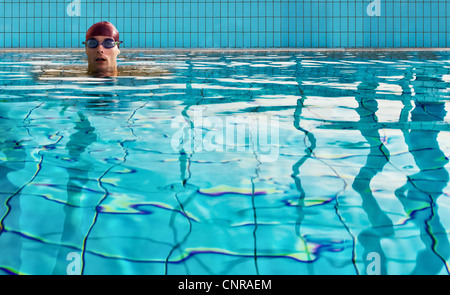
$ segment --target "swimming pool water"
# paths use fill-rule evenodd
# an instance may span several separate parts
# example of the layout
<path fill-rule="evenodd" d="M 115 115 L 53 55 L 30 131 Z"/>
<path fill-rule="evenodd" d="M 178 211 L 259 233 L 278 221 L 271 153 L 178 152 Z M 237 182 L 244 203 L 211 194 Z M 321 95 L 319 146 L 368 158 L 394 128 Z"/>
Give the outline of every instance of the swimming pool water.
<path fill-rule="evenodd" d="M 59 51 L 1 52 L 0 60 L 0 274 L 398 274 L 448 274 L 450 254 L 448 230 L 450 226 L 449 171 L 450 134 L 447 114 L 450 76 L 450 57 L 447 52 L 413 51 L 331 51 L 321 52 L 299 51 L 230 52 L 182 51 L 123 51 L 119 63 L 123 75 L 111 79 L 85 76 L 86 60 L 82 51 Z"/>

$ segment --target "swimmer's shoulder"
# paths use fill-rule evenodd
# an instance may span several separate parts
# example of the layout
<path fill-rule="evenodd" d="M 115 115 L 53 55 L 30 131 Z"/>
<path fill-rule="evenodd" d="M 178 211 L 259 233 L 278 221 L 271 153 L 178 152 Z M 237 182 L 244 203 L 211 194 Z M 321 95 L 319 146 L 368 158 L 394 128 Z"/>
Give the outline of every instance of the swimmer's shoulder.
<path fill-rule="evenodd" d="M 166 69 L 159 67 L 140 66 L 132 65 L 119 65 L 118 68 L 118 76 L 130 76 L 147 77 L 164 75 L 169 73 L 170 72 Z"/>
<path fill-rule="evenodd" d="M 50 65 L 43 65 L 38 67 L 33 70 L 34 76 L 39 79 L 62 77 L 89 77 L 93 76 L 87 71 L 87 65 Z M 166 69 L 158 67 L 154 67 L 130 65 L 119 65 L 118 68 L 118 76 L 127 77 L 135 76 L 136 77 L 155 77 L 169 74 L 169 71 Z"/>

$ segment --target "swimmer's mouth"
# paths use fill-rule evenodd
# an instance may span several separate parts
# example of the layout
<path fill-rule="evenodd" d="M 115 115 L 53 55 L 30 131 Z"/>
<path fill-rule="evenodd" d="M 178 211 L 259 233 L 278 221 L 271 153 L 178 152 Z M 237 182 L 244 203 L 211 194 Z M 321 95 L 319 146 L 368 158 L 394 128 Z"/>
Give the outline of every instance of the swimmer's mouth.
<path fill-rule="evenodd" d="M 96 59 L 97 63 L 99 61 L 106 61 L 106 59 L 104 58 L 98 58 Z"/>

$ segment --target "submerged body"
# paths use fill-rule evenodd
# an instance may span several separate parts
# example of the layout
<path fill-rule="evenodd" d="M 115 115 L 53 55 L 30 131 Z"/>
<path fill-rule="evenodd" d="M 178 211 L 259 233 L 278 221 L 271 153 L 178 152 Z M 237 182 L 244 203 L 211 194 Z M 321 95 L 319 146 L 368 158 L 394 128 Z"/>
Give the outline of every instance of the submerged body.
<path fill-rule="evenodd" d="M 113 71 L 114 75 L 102 75 L 96 74 L 92 72 L 87 69 L 85 64 L 81 64 L 79 65 L 73 65 L 69 66 L 59 65 L 56 66 L 52 65 L 43 65 L 36 66 L 33 72 L 36 79 L 57 78 L 86 77 L 100 78 L 115 77 L 144 77 L 166 75 L 171 73 L 165 68 L 158 66 L 147 66 L 127 65 L 123 65 L 117 66 L 116 71 Z"/>

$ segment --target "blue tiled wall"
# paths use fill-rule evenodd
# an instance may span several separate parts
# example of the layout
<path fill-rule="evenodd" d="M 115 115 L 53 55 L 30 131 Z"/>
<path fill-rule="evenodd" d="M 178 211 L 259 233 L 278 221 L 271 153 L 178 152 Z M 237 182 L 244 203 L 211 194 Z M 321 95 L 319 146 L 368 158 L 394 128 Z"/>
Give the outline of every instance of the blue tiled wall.
<path fill-rule="evenodd" d="M 82 47 L 85 33 L 89 26 L 98 21 L 107 20 L 115 24 L 120 32 L 125 48 L 226 48 L 335 47 L 450 47 L 450 0 L 268 0 L 104 0 L 100 1 L 86 0 L 0 0 L 0 48 L 21 47 Z"/>

